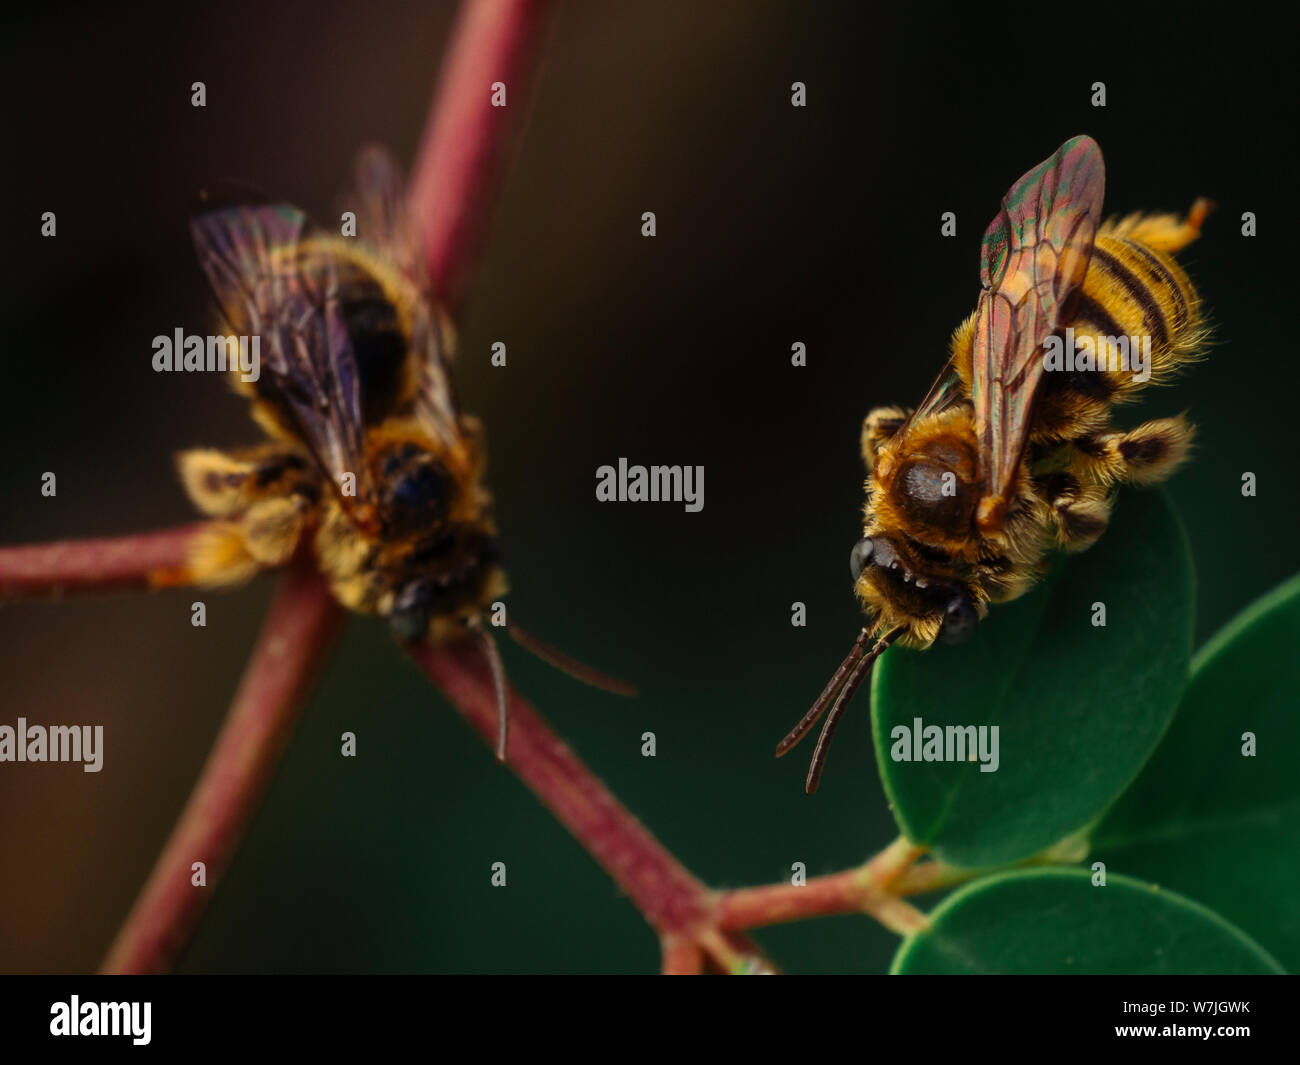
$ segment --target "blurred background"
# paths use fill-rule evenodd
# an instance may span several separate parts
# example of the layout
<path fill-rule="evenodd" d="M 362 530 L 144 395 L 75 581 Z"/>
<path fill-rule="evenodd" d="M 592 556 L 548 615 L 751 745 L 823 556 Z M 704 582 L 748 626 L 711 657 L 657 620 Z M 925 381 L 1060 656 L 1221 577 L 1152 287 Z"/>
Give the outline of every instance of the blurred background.
<path fill-rule="evenodd" d="M 1287 338 L 1295 303 L 1295 128 L 1286 36 L 1238 12 L 1008 8 L 976 22 L 945 6 L 745 0 L 561 3 L 462 319 L 458 382 L 464 407 L 484 418 L 516 619 L 540 636 L 642 688 L 633 702 L 588 689 L 505 646 L 509 675 L 613 790 L 693 872 L 717 887 L 786 879 L 797 860 L 814 876 L 861 861 L 896 835 L 874 769 L 865 699 L 842 727 L 822 791 L 804 796 L 805 751 L 777 763 L 772 745 L 807 707 L 858 631 L 846 555 L 860 533 L 859 421 L 874 404 L 918 402 L 946 358 L 946 340 L 978 296 L 978 242 L 1008 185 L 1073 134 L 1091 133 L 1106 152 L 1108 211 L 1183 210 L 1200 194 L 1219 202 L 1202 239 L 1183 256 L 1219 327 L 1212 357 L 1122 420 L 1191 411 L 1200 428 L 1197 458 L 1171 484 L 1199 565 L 1198 642 L 1293 570 L 1296 357 Z M 134 13 L 53 7 L 13 17 L 0 48 L 7 97 L 4 419 L 0 420 L 0 535 L 5 543 L 128 533 L 192 519 L 171 464 L 177 449 L 254 441 L 244 405 L 211 375 L 155 375 L 150 338 L 178 327 L 203 332 L 208 296 L 189 243 L 185 212 L 195 190 L 216 177 L 239 178 L 321 215 L 330 209 L 362 142 L 381 140 L 410 165 L 455 12 L 454 4 L 225 3 L 206 8 L 140 4 Z M 184 971 L 648 972 L 658 968 L 657 942 L 633 907 L 407 662 L 377 621 L 352 618 L 273 785 L 180 968 Z M 221 722 L 271 592 L 265 579 L 242 590 L 7 604 L 0 611 L 0 723 L 103 723 L 106 766 L 0 764 L 0 971 L 93 970 L 172 827 Z M 792 971 L 883 972 L 897 941 L 865 918 L 835 918 L 759 932 L 774 961 Z M 705 465 L 705 508 L 595 502 L 595 469 L 618 461 Z M 338 756 L 342 731 L 358 734 L 359 757 Z M 38 236 L 44 210 L 57 212 L 57 240 Z M 957 239 L 939 237 L 943 211 L 957 212 Z M 507 862 L 509 887 L 490 887 L 490 865 Z M 190 627 L 194 599 L 208 602 L 207 628 Z M 489 366 L 492 342 L 508 344 L 508 368 Z M 657 212 L 658 236 L 640 237 L 641 212 Z M 791 602 L 807 603 L 807 628 L 790 627 Z M 1257 213 L 1259 236 L 1241 237 L 1241 212 Z M 58 474 L 57 498 L 40 496 L 42 472 Z M 207 83 L 207 108 L 189 105 L 194 80 Z M 1258 475 L 1258 497 L 1241 497 L 1242 472 Z M 658 757 L 640 757 L 645 730 L 657 733 Z M 790 106 L 793 81 L 807 83 L 807 107 Z M 789 365 L 793 342 L 807 344 L 807 368 Z M 1106 82 L 1107 107 L 1090 106 L 1092 82 Z"/>

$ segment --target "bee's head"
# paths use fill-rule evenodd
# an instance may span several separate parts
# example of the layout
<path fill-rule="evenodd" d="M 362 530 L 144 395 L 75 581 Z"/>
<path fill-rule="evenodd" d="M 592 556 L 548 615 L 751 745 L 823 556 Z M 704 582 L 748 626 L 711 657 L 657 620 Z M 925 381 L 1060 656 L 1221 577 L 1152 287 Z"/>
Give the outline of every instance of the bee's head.
<path fill-rule="evenodd" d="M 495 596 L 503 593 L 505 585 L 498 566 L 500 551 L 496 537 L 477 530 L 463 530 L 458 534 L 443 535 L 417 544 L 404 564 L 409 577 L 396 587 L 387 616 L 394 635 L 401 641 L 412 642 L 425 638 L 436 620 L 471 616 Z"/>
<path fill-rule="evenodd" d="M 968 540 L 979 493 L 975 443 L 965 430 L 950 424 L 951 418 L 931 418 L 909 431 L 905 442 L 900 440 L 896 447 L 883 449 L 872 469 L 869 504 L 874 514 L 889 528 L 904 528 L 927 543 L 945 544 L 955 548 Z"/>
<path fill-rule="evenodd" d="M 436 612 L 440 593 L 435 581 L 425 578 L 407 582 L 396 591 L 388 617 L 389 623 L 395 636 L 403 642 L 413 642 L 422 639 L 428 630 L 431 619 Z"/>
<path fill-rule="evenodd" d="M 970 637 L 980 616 L 980 600 L 968 582 L 954 576 L 933 559 L 923 557 L 919 545 L 904 542 L 902 538 L 879 532 L 857 541 L 852 550 L 850 561 L 855 591 L 867 613 L 882 618 L 886 627 L 906 626 L 905 642 L 925 647 L 936 640 L 953 644 L 963 642 Z"/>

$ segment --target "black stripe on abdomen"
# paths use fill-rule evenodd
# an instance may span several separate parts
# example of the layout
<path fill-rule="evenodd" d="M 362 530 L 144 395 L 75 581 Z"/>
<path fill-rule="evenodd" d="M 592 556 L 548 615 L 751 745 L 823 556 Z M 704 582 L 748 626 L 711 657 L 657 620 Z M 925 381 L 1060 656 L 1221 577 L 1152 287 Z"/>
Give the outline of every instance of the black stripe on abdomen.
<path fill-rule="evenodd" d="M 1108 309 L 1092 297 L 1081 291 L 1077 294 L 1073 315 L 1073 323 L 1076 333 L 1080 332 L 1080 326 L 1087 324 L 1089 331 L 1104 336 L 1116 336 L 1126 335 L 1127 331 L 1115 320 Z"/>
<path fill-rule="evenodd" d="M 1148 266 L 1153 274 L 1171 294 L 1171 299 L 1174 303 L 1175 314 L 1174 323 L 1176 330 L 1185 324 L 1189 317 L 1189 308 L 1185 294 L 1172 273 L 1155 253 L 1139 242 L 1125 238 L 1121 238 L 1122 243 L 1137 253 Z"/>
<path fill-rule="evenodd" d="M 1114 278 L 1130 296 L 1143 313 L 1144 323 L 1149 325 L 1153 343 L 1157 348 L 1164 348 L 1168 343 L 1169 337 L 1168 326 L 1162 309 L 1155 295 L 1144 281 L 1116 256 L 1100 247 L 1094 247 L 1092 261 L 1094 267 L 1099 266 Z"/>

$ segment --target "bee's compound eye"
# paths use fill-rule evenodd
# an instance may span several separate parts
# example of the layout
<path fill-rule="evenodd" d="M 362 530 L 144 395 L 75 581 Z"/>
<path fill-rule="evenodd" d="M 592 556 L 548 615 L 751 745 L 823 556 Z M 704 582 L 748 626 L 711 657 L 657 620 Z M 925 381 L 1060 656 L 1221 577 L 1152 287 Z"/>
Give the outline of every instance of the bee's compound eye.
<path fill-rule="evenodd" d="M 850 561 L 851 573 L 855 583 L 864 568 L 870 563 L 875 547 L 871 538 L 863 538 L 856 543 L 851 552 Z"/>
<path fill-rule="evenodd" d="M 418 581 L 406 584 L 395 596 L 388 620 L 394 635 L 400 640 L 409 642 L 421 639 L 426 633 L 429 623 L 431 599 L 431 590 L 427 583 Z"/>
<path fill-rule="evenodd" d="M 428 627 L 428 614 L 422 610 L 401 611 L 395 611 L 389 615 L 390 626 L 397 639 L 406 642 L 414 642 L 423 637 Z"/>
<path fill-rule="evenodd" d="M 425 516 L 442 509 L 442 505 L 449 490 L 448 480 L 439 469 L 427 464 L 422 464 L 399 477 L 391 487 L 390 500 L 395 509 L 415 515 Z"/>
<path fill-rule="evenodd" d="M 940 641 L 946 644 L 958 644 L 964 642 L 973 634 L 978 618 L 976 610 L 971 601 L 964 596 L 959 595 L 948 603 L 939 637 Z"/>

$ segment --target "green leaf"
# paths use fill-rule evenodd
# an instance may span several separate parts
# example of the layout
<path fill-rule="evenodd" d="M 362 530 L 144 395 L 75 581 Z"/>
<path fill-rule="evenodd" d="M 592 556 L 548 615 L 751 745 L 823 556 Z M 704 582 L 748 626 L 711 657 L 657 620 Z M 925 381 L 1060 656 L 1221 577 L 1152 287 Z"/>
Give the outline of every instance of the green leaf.
<path fill-rule="evenodd" d="M 1092 854 L 1109 866 L 1169 885 L 1216 909 L 1256 937 L 1292 971 L 1300 971 L 1300 909 L 1294 904 L 1300 876 L 1300 710 L 1300 658 L 1300 577 L 1294 578 L 1245 610 L 1206 645 L 1193 662 L 1192 679 L 1170 730 L 1152 760 L 1094 832 Z M 1243 733 L 1256 736 L 1257 754 L 1243 757 Z"/>
<path fill-rule="evenodd" d="M 1091 823 L 1133 780 L 1165 731 L 1187 679 L 1193 626 L 1193 569 L 1184 531 L 1162 493 L 1126 492 L 1118 501 L 1111 527 L 1091 550 L 1057 562 L 1041 587 L 1014 603 L 994 606 L 968 644 L 916 652 L 892 648 L 877 665 L 872 690 L 874 742 L 881 776 L 897 822 L 906 836 L 954 866 L 987 867 L 1025 859 Z M 918 717 L 925 726 L 997 726 L 999 766 L 989 773 L 968 762 L 894 761 L 894 728 L 912 727 Z M 1096 603 L 1105 605 L 1105 626 L 1092 624 Z"/>
<path fill-rule="evenodd" d="M 895 956 L 890 972 L 905 974 L 1016 973 L 1025 974 L 1170 974 L 1277 973 L 1283 970 L 1266 951 L 1222 917 L 1189 899 L 1126 876 L 1110 875 L 1104 888 L 1093 886 L 1090 872 L 1080 869 L 1043 869 L 994 875 L 977 881 L 950 896 L 933 912 L 929 929 L 908 936 Z"/>

